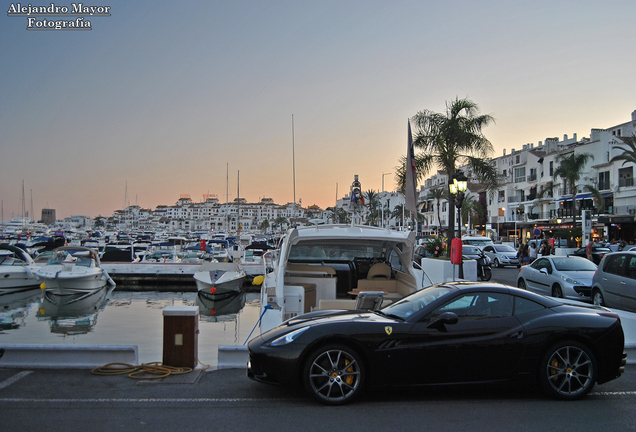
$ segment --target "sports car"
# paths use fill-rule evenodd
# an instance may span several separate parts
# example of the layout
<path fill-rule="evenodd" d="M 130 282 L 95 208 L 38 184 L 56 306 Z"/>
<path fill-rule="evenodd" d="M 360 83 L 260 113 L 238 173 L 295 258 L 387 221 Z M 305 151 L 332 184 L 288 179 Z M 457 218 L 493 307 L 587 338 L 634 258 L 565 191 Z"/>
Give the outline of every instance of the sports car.
<path fill-rule="evenodd" d="M 601 384 L 619 377 L 625 368 L 624 337 L 619 316 L 602 307 L 591 305 L 574 305 L 508 286 L 492 283 L 450 282 L 425 288 L 379 310 L 333 311 L 317 311 L 295 317 L 249 341 L 248 378 L 261 382 L 303 387 L 318 401 L 330 406 L 351 402 L 367 387 L 455 384 L 535 380 L 548 395 L 561 400 L 573 400 L 585 396 L 596 383 Z"/>

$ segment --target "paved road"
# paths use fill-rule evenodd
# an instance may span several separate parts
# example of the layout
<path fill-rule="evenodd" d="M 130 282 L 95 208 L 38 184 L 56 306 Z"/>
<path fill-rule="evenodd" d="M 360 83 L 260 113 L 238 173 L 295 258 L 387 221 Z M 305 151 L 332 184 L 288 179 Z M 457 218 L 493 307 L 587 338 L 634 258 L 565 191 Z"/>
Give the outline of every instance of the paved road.
<path fill-rule="evenodd" d="M 321 431 L 344 430 L 348 432 L 393 430 L 400 431 L 575 431 L 579 432 L 604 430 L 621 431 L 636 430 L 636 367 L 628 366 L 625 374 L 619 379 L 595 388 L 584 400 L 573 402 L 559 402 L 547 399 L 532 387 L 444 387 L 386 392 L 377 390 L 366 394 L 355 403 L 344 407 L 323 407 L 300 392 L 294 392 L 253 382 L 247 379 L 243 370 L 225 370 L 203 373 L 192 383 L 184 383 L 182 377 L 170 377 L 157 381 L 138 381 L 122 376 L 96 376 L 85 370 L 0 370 L 0 422 L 3 432 L 12 431 L 158 431 Z"/>

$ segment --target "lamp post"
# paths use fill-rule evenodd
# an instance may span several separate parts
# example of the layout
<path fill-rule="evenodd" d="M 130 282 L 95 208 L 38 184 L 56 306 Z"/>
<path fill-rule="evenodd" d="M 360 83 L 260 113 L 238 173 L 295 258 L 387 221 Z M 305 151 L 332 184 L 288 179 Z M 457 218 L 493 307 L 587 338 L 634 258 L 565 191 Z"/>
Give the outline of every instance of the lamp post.
<path fill-rule="evenodd" d="M 382 193 L 384 193 L 384 176 L 390 174 L 392 174 L 392 172 L 387 172 L 389 173 L 382 173 Z M 383 229 L 384 225 L 384 206 L 382 206 L 381 211 L 382 222 L 381 226 Z"/>
<path fill-rule="evenodd" d="M 462 171 L 457 171 L 454 176 L 453 183 L 449 184 L 449 193 L 455 196 L 455 205 L 458 211 L 459 220 L 457 237 L 461 239 L 462 220 L 461 209 L 465 196 L 465 192 L 467 189 L 467 178 Z M 463 260 L 459 266 L 459 278 L 463 278 Z"/>

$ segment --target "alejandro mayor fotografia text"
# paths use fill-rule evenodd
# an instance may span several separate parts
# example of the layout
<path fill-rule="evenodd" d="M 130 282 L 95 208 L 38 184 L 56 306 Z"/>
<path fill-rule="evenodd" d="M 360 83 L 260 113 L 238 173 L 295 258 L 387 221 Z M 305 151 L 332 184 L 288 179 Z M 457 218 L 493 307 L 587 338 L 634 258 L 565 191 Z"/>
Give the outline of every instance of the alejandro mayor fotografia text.
<path fill-rule="evenodd" d="M 91 22 L 84 17 L 89 16 L 110 16 L 110 6 L 89 6 L 82 3 L 71 3 L 70 8 L 67 6 L 57 6 L 53 3 L 47 6 L 22 5 L 21 3 L 12 3 L 8 10 L 7 15 L 15 17 L 26 17 L 27 21 L 27 30 L 92 30 Z M 49 19 L 52 17 L 66 17 L 71 16 L 76 17 L 73 19 L 66 19 L 62 18 L 54 19 Z"/>

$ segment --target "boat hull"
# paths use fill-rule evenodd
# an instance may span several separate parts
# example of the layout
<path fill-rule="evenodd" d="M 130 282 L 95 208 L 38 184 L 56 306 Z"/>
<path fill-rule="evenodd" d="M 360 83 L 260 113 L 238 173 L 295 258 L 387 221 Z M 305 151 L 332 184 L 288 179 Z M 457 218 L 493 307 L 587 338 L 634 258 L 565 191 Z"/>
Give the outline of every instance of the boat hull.
<path fill-rule="evenodd" d="M 241 291 L 246 275 L 244 270 L 236 264 L 232 263 L 221 263 L 214 262 L 203 264 L 199 270 L 194 274 L 194 278 L 198 291 L 210 295 L 217 295 L 221 294 Z"/>
<path fill-rule="evenodd" d="M 104 288 L 108 283 L 108 279 L 101 270 L 92 272 L 84 274 L 79 274 L 72 272 L 59 271 L 53 274 L 38 273 L 44 285 L 44 289 L 58 295 L 92 292 Z"/>

